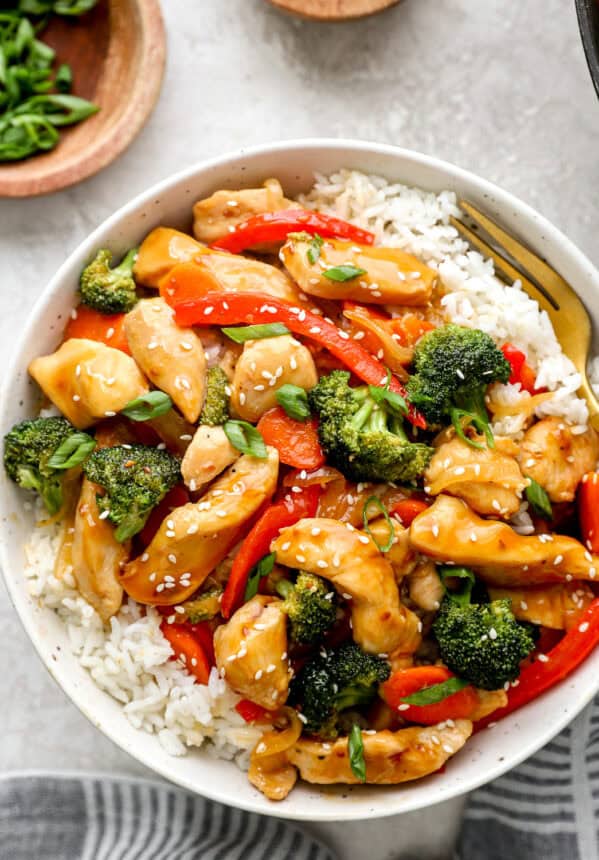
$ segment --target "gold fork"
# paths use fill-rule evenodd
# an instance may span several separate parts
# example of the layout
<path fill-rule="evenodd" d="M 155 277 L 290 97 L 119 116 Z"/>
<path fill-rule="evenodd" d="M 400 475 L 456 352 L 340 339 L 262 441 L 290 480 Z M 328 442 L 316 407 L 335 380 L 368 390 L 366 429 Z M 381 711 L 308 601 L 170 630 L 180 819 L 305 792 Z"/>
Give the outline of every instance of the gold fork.
<path fill-rule="evenodd" d="M 485 256 L 493 259 L 499 275 L 511 282 L 517 279 L 522 283 L 523 290 L 547 312 L 563 351 L 574 364 L 582 379 L 579 395 L 585 398 L 588 404 L 590 424 L 599 430 L 599 401 L 594 392 L 587 374 L 587 366 L 591 345 L 592 327 L 589 315 L 581 300 L 571 286 L 550 266 L 471 204 L 460 200 L 459 205 L 469 218 L 488 235 L 495 246 L 505 252 L 516 265 L 484 240 L 476 231 L 454 217 L 450 218 L 451 223 L 468 242 Z"/>

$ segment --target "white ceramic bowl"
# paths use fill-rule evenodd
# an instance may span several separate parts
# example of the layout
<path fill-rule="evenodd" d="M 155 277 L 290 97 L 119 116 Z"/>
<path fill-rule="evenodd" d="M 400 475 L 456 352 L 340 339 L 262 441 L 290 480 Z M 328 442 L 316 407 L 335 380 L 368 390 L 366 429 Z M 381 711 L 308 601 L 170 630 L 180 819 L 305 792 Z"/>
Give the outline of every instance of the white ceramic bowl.
<path fill-rule="evenodd" d="M 181 758 L 169 757 L 155 737 L 134 729 L 124 716 L 120 704 L 98 689 L 70 652 L 66 635 L 60 620 L 28 595 L 23 576 L 23 547 L 33 523 L 23 507 L 24 495 L 4 478 L 0 489 L 1 559 L 6 583 L 18 614 L 47 669 L 71 699 L 94 724 L 125 751 L 156 772 L 189 790 L 240 808 L 295 819 L 318 820 L 350 820 L 395 814 L 425 807 L 462 794 L 507 771 L 540 748 L 571 720 L 599 689 L 599 652 L 591 656 L 567 681 L 492 728 L 472 738 L 441 774 L 395 787 L 318 787 L 300 783 L 283 803 L 270 803 L 249 784 L 245 775 L 232 763 L 217 760 L 200 750 Z M 153 187 L 114 214 L 69 257 L 49 284 L 31 314 L 14 355 L 12 368 L 5 374 L 0 405 L 1 432 L 33 412 L 38 396 L 25 371 L 32 357 L 54 350 L 71 307 L 80 269 L 98 247 L 108 245 L 118 253 L 139 242 L 150 229 L 161 224 L 189 229 L 193 202 L 219 188 L 249 186 L 274 175 L 280 179 L 288 196 L 310 187 L 315 171 L 327 173 L 346 166 L 433 190 L 450 189 L 479 206 L 525 240 L 575 286 L 595 319 L 599 319 L 599 274 L 570 241 L 540 215 L 508 193 L 466 171 L 423 155 L 378 144 L 333 140 L 305 140 L 257 147 L 205 162 Z"/>

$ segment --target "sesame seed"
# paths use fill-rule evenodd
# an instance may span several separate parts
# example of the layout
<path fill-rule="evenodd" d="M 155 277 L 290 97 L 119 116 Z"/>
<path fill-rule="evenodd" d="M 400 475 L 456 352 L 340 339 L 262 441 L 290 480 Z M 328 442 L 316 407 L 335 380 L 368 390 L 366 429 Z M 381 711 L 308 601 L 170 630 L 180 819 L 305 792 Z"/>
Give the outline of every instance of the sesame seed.
<path fill-rule="evenodd" d="M 165 534 L 167 535 L 165 536 L 169 538 L 173 538 L 176 536 L 174 531 L 170 530 L 167 530 Z"/>
<path fill-rule="evenodd" d="M 528 605 L 526 601 L 522 600 L 521 602 L 520 600 L 520 608 L 524 611 L 526 611 L 528 609 Z"/>
<path fill-rule="evenodd" d="M 109 327 L 106 332 L 106 336 L 108 340 L 109 339 L 114 335 L 114 329 L 113 327 Z"/>
<path fill-rule="evenodd" d="M 194 534 L 198 532 L 198 526 L 197 524 L 193 524 L 189 526 L 187 530 L 187 534 L 190 535 Z"/>
<path fill-rule="evenodd" d="M 258 681 L 259 680 L 262 678 L 263 674 L 263 670 L 262 669 L 258 669 L 260 670 L 257 670 L 254 676 L 254 679 Z"/>
<path fill-rule="evenodd" d="M 140 560 L 143 562 L 146 562 L 149 558 L 149 554 L 146 552 L 144 552 L 141 556 Z"/>
<path fill-rule="evenodd" d="M 579 632 L 584 633 L 589 629 L 589 624 L 588 622 L 584 622 L 579 625 Z"/>
<path fill-rule="evenodd" d="M 538 654 L 538 660 L 541 662 L 545 663 L 549 661 L 549 657 L 545 654 Z"/>
<path fill-rule="evenodd" d="M 106 510 L 99 514 L 99 518 L 100 520 L 104 520 L 108 518 L 110 514 L 110 510 Z"/>
<path fill-rule="evenodd" d="M 295 558 L 298 563 L 302 564 L 306 562 L 306 557 L 300 554 L 296 554 Z"/>
<path fill-rule="evenodd" d="M 314 536 L 318 536 L 321 532 L 321 529 L 318 527 L 313 527 L 311 530 L 311 534 Z"/>
<path fill-rule="evenodd" d="M 173 553 L 167 555 L 168 561 L 172 564 L 176 564 L 177 560 L 177 559 L 176 555 L 172 554 Z"/>
<path fill-rule="evenodd" d="M 323 569 L 324 569 L 328 567 L 328 563 L 322 559 L 319 559 L 316 564 L 318 568 Z"/>
<path fill-rule="evenodd" d="M 478 539 L 476 532 L 472 532 L 470 536 L 470 541 L 473 542 L 477 542 L 477 538 Z"/>
<path fill-rule="evenodd" d="M 400 711 L 404 711 L 409 709 L 410 707 L 410 705 L 406 703 L 399 704 L 397 710 Z"/>
<path fill-rule="evenodd" d="M 434 523 L 431 529 L 433 535 L 436 539 L 439 535 L 439 527 L 437 523 Z"/>
<path fill-rule="evenodd" d="M 498 635 L 495 629 L 496 628 L 491 627 L 488 634 L 490 639 L 493 640 L 497 639 L 497 635 Z"/>
<path fill-rule="evenodd" d="M 562 563 L 563 561 L 563 554 L 562 556 L 561 554 L 556 556 L 553 562 L 554 565 L 558 565 Z"/>
<path fill-rule="evenodd" d="M 81 398 L 80 397 L 80 396 L 76 394 L 72 396 L 73 401 L 75 402 L 79 402 Z"/>
<path fill-rule="evenodd" d="M 440 741 L 437 735 L 431 735 L 431 742 L 436 745 L 440 745 Z"/>
<path fill-rule="evenodd" d="M 276 668 L 275 664 L 269 664 L 266 669 L 266 673 L 269 674 L 270 674 L 276 670 Z"/>
<path fill-rule="evenodd" d="M 359 535 L 358 538 L 361 543 L 366 545 L 369 544 L 370 540 L 369 539 L 366 535 Z"/>
<path fill-rule="evenodd" d="M 164 589 L 165 587 L 164 583 L 161 583 L 157 585 L 156 590 L 157 593 L 161 593 Z"/>
<path fill-rule="evenodd" d="M 454 469 L 454 473 L 457 475 L 463 475 L 465 472 L 465 467 L 461 466 L 459 466 Z"/>

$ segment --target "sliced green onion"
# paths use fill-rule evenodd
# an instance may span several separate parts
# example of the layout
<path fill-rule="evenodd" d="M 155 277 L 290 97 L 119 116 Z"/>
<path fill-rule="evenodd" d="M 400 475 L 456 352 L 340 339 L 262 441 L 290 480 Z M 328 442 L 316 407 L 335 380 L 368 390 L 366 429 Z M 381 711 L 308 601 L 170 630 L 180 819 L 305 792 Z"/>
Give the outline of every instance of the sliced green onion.
<path fill-rule="evenodd" d="M 282 323 L 273 323 L 269 324 L 261 324 L 237 327 L 223 327 L 221 330 L 225 335 L 235 342 L 240 344 L 252 340 L 256 340 L 285 335 L 290 333 L 289 329 Z"/>
<path fill-rule="evenodd" d="M 315 233 L 310 243 L 309 248 L 307 252 L 307 259 L 310 264 L 315 264 L 321 255 L 321 251 L 323 243 L 322 237 Z"/>
<path fill-rule="evenodd" d="M 67 93 L 71 91 L 73 79 L 72 78 L 72 72 L 71 68 L 68 64 L 64 63 L 58 67 L 55 77 L 55 84 L 60 93 Z"/>
<path fill-rule="evenodd" d="M 338 282 L 345 282 L 366 274 L 366 270 L 357 267 L 350 264 L 333 267 L 323 271 L 323 275 L 330 280 Z"/>
<path fill-rule="evenodd" d="M 271 572 L 274 566 L 276 555 L 274 552 L 265 556 L 251 569 L 246 586 L 244 597 L 245 603 L 255 596 L 258 592 L 260 580 Z"/>
<path fill-rule="evenodd" d="M 74 467 L 83 461 L 94 449 L 96 445 L 96 440 L 84 432 L 75 432 L 65 439 L 48 460 L 47 464 L 50 468 L 58 470 L 65 470 Z"/>
<path fill-rule="evenodd" d="M 405 704 L 419 706 L 425 706 L 439 703 L 450 696 L 469 686 L 469 682 L 456 676 L 445 681 L 422 689 L 406 697 L 402 697 L 400 701 Z"/>
<path fill-rule="evenodd" d="M 395 529 L 384 503 L 378 497 L 373 495 L 366 500 L 363 507 L 362 516 L 364 528 L 376 545 L 380 552 L 384 553 L 390 550 L 395 537 Z M 384 545 L 380 545 L 372 533 L 369 526 L 368 513 L 368 509 L 372 503 L 376 505 L 382 514 L 389 528 L 389 536 L 387 541 Z"/>
<path fill-rule="evenodd" d="M 477 432 L 484 435 L 488 448 L 495 448 L 494 436 L 488 423 L 479 416 L 462 409 L 455 408 L 451 410 L 451 419 L 457 436 L 463 441 L 472 447 L 480 450 L 484 450 L 485 446 L 468 437 L 465 433 L 465 427 L 469 426 L 473 426 Z"/>
<path fill-rule="evenodd" d="M 379 405 L 384 403 L 389 407 L 391 411 L 403 416 L 408 415 L 408 408 L 405 398 L 401 395 L 388 389 L 372 385 L 368 386 L 370 396 Z"/>
<path fill-rule="evenodd" d="M 304 421 L 310 417 L 310 408 L 308 402 L 307 392 L 299 386 L 287 382 L 276 391 L 276 399 L 289 417 L 299 421 Z"/>
<path fill-rule="evenodd" d="M 354 775 L 362 782 L 366 782 L 366 765 L 364 755 L 364 750 L 362 734 L 361 730 L 358 724 L 354 724 L 349 735 L 348 742 L 349 761 L 351 769 Z"/>
<path fill-rule="evenodd" d="M 131 420 L 138 422 L 146 421 L 160 416 L 166 413 L 171 409 L 173 404 L 171 398 L 164 392 L 155 390 L 143 395 L 129 402 L 120 412 Z"/>
<path fill-rule="evenodd" d="M 470 603 L 471 594 L 476 581 L 473 571 L 468 568 L 448 565 L 437 566 L 437 571 L 445 588 L 447 596 L 453 601 L 461 605 L 465 606 Z M 457 578 L 464 581 L 460 590 L 456 591 L 450 591 L 447 587 L 447 578 Z"/>
<path fill-rule="evenodd" d="M 551 520 L 553 517 L 552 505 L 548 495 L 541 485 L 527 475 L 529 481 L 529 485 L 526 489 L 526 499 L 537 514 Z"/>
<path fill-rule="evenodd" d="M 247 422 L 240 420 L 228 420 L 223 426 L 224 431 L 231 444 L 242 453 L 250 455 L 260 459 L 266 459 L 267 455 L 266 446 L 262 436 L 257 429 Z"/>

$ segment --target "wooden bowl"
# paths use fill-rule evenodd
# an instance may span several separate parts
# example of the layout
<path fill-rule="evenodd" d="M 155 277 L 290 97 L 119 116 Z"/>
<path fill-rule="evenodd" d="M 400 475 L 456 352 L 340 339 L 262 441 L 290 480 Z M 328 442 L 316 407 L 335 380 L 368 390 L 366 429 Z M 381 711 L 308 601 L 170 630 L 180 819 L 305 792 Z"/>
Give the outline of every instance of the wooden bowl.
<path fill-rule="evenodd" d="M 54 17 L 41 37 L 56 50 L 58 62 L 69 62 L 73 71 L 73 93 L 93 101 L 102 109 L 90 118 L 61 132 L 61 140 L 52 151 L 17 162 L 0 164 L 0 197 L 23 197 L 49 193 L 77 183 L 105 167 L 124 151 L 139 132 L 150 114 L 159 94 L 165 63 L 165 33 L 158 0 L 101 0 L 93 10 L 76 20 Z"/>
<path fill-rule="evenodd" d="M 323 21 L 340 21 L 364 17 L 384 10 L 396 4 L 400 0 L 268 0 L 277 8 L 305 18 Z"/>

